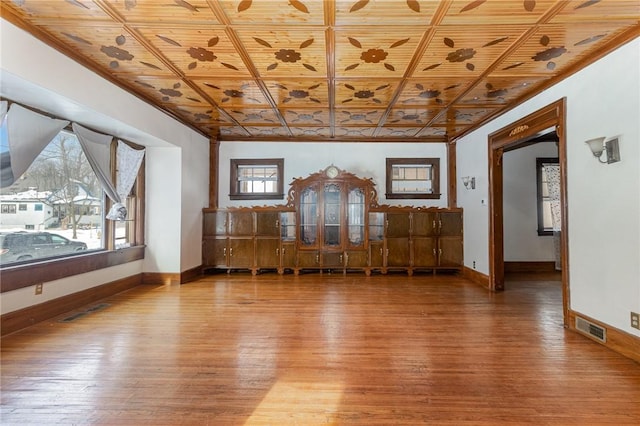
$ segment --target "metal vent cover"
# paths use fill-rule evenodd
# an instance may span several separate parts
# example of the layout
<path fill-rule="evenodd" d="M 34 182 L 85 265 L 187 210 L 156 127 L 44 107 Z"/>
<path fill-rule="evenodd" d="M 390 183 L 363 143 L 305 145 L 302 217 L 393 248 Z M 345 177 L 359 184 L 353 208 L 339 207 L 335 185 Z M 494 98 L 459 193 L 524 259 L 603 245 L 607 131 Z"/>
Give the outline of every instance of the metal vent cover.
<path fill-rule="evenodd" d="M 606 329 L 585 319 L 576 316 L 575 321 L 575 325 L 576 329 L 602 342 L 606 342 Z"/>

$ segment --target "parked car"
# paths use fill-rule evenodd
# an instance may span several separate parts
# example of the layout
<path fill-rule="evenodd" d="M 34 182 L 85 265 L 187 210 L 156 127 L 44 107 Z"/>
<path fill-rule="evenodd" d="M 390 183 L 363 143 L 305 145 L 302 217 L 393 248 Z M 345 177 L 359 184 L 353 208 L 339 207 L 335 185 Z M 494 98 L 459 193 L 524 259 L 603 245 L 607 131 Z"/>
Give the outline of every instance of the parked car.
<path fill-rule="evenodd" d="M 39 258 L 48 258 L 87 250 L 87 245 L 83 242 L 70 240 L 60 235 L 48 232 L 34 232 L 20 231 L 18 232 L 0 232 L 0 264 L 6 264 L 11 262 L 24 261 Z"/>

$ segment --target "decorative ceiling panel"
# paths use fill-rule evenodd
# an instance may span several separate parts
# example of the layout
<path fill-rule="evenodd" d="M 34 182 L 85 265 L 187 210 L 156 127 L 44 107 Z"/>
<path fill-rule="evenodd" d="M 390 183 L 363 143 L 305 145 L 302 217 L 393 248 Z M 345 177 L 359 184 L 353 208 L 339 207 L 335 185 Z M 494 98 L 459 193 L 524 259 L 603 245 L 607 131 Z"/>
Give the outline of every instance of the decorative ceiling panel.
<path fill-rule="evenodd" d="M 369 108 L 371 109 L 341 108 L 337 108 L 335 114 L 335 120 L 338 125 L 345 126 L 377 125 L 386 110 L 383 109 L 377 109 Z"/>
<path fill-rule="evenodd" d="M 318 78 L 327 74 L 326 48 L 324 30 L 320 29 L 314 30 L 305 30 L 291 29 L 272 31 L 258 31 L 248 28 L 241 28 L 237 33 L 241 43 L 250 57 L 255 68 L 260 77 L 265 79 L 276 78 L 283 80 L 294 77 L 305 77 Z"/>
<path fill-rule="evenodd" d="M 285 0 L 0 0 L 3 18 L 24 29 L 70 57 L 211 138 L 222 140 L 394 141 L 438 142 L 455 139 L 557 82 L 619 46 L 640 35 L 640 2 L 636 0 Z"/>
<path fill-rule="evenodd" d="M 286 107 L 312 107 L 316 108 L 321 107 L 327 109 L 329 102 L 328 97 L 329 93 L 329 89 L 327 80 L 311 79 L 303 79 L 305 80 L 273 81 L 264 81 L 270 96 L 276 104 Z"/>
<path fill-rule="evenodd" d="M 405 1 L 373 0 L 369 1 L 355 0 L 335 0 L 335 16 L 336 26 L 360 26 L 364 25 L 399 26 L 423 25 L 430 22 L 439 5 L 436 1 Z"/>
<path fill-rule="evenodd" d="M 286 121 L 289 126 L 319 126 L 328 127 L 330 120 L 329 112 L 325 109 L 319 108 L 318 109 L 296 110 L 284 110 L 283 114 Z"/>
<path fill-rule="evenodd" d="M 335 78 L 350 77 L 360 77 L 364 76 L 398 78 L 403 77 L 411 61 L 415 50 L 424 32 L 417 28 L 398 27 L 389 32 L 383 31 L 374 32 L 357 27 L 351 30 L 337 30 L 335 36 Z"/>
<path fill-rule="evenodd" d="M 269 102 L 261 88 L 254 80 L 205 78 L 199 79 L 194 78 L 194 82 L 209 98 L 222 107 L 229 107 L 240 108 L 246 106 L 250 107 L 263 106 L 268 106 Z"/>
<path fill-rule="evenodd" d="M 463 27 L 442 27 L 434 31 L 434 35 L 430 42 L 413 75 L 415 77 L 429 78 L 457 76 L 464 80 L 478 76 L 484 72 L 526 31 L 527 27 L 523 26 L 503 25 L 499 26 L 487 25 L 472 25 Z"/>
<path fill-rule="evenodd" d="M 226 34 L 223 27 L 194 25 L 186 26 L 167 25 L 165 26 L 136 26 L 135 28 L 161 56 L 165 58 L 177 68 L 177 72 L 190 78 L 201 77 L 228 77 L 245 78 L 250 75 L 240 56 Z"/>
<path fill-rule="evenodd" d="M 577 62 L 603 44 L 606 40 L 627 28 L 623 21 L 604 23 L 592 23 L 587 26 L 571 23 L 564 25 L 553 24 L 540 26 L 526 42 L 522 43 L 516 51 L 499 64 L 495 71 L 496 74 L 517 74 L 526 75 L 537 74 L 549 76 L 557 74 L 569 66 Z"/>
<path fill-rule="evenodd" d="M 237 26 L 256 26 L 271 27 L 281 25 L 315 25 L 322 26 L 324 23 L 324 11 L 323 2 L 316 0 L 244 0 L 240 1 L 226 0 L 221 0 L 217 2 L 220 6 L 230 24 Z"/>
<path fill-rule="evenodd" d="M 171 77 L 175 76 L 173 71 L 161 60 L 136 39 L 123 25 L 111 22 L 102 24 L 98 27 L 76 22 L 74 25 L 55 23 L 48 26 L 51 35 L 61 42 L 71 47 L 76 52 L 87 58 L 112 75 L 122 75 L 126 78 L 131 75 L 147 75 Z"/>
<path fill-rule="evenodd" d="M 173 1 L 159 0 L 103 0 L 109 7 L 120 15 L 126 22 L 179 23 L 206 24 L 219 24 L 213 12 L 209 7 L 206 0 Z M 92 2 L 72 0 L 66 3 L 86 5 Z"/>

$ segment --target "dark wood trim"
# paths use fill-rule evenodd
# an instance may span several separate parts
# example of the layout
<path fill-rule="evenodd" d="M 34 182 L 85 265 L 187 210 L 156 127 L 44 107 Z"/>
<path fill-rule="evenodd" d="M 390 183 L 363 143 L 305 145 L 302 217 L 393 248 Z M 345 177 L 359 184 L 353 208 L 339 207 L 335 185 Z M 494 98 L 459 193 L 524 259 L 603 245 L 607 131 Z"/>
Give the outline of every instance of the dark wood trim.
<path fill-rule="evenodd" d="M 0 318 L 1 331 L 0 332 L 2 336 L 19 330 L 39 322 L 44 321 L 94 302 L 140 285 L 141 281 L 141 275 L 135 275 L 77 292 L 22 309 L 4 314 Z"/>
<path fill-rule="evenodd" d="M 203 270 L 202 265 L 198 265 L 198 266 L 185 271 L 181 272 L 180 277 L 180 284 L 182 284 L 190 282 L 199 279 L 203 274 Z"/>
<path fill-rule="evenodd" d="M 146 285 L 168 285 L 180 283 L 181 277 L 180 273 L 165 273 L 145 272 L 141 274 L 142 275 L 141 284 Z"/>
<path fill-rule="evenodd" d="M 558 139 L 558 155 L 560 166 L 561 187 L 562 231 L 560 236 L 562 267 L 562 286 L 564 321 L 568 326 L 568 312 L 570 304 L 569 284 L 568 243 L 569 229 L 568 225 L 567 182 L 566 117 L 566 97 L 547 106 L 490 134 L 488 138 L 489 178 L 489 265 L 490 289 L 494 291 L 500 291 L 504 289 L 504 246 L 503 223 L 503 171 L 502 156 L 505 149 L 515 149 L 518 145 L 538 137 L 550 128 L 554 128 Z"/>
<path fill-rule="evenodd" d="M 2 293 L 41 283 L 47 282 L 130 262 L 143 259 L 145 249 L 144 245 L 111 251 L 103 251 L 75 256 L 68 258 L 52 260 L 11 267 L 3 267 L 0 272 L 1 276 L 0 288 Z"/>
<path fill-rule="evenodd" d="M 448 175 L 448 207 L 453 208 L 457 207 L 457 167 L 456 163 L 457 159 L 456 143 L 455 141 L 447 144 Z"/>
<path fill-rule="evenodd" d="M 568 314 L 569 318 L 568 324 L 568 328 L 622 355 L 640 363 L 640 337 L 631 334 L 621 330 L 573 310 L 569 310 Z M 602 342 L 576 329 L 575 324 L 576 315 L 606 329 L 606 333 L 607 337 L 606 342 Z"/>
<path fill-rule="evenodd" d="M 220 141 L 211 138 L 209 148 L 209 204 L 209 208 L 217 208 L 219 204 L 219 189 L 218 191 L 219 183 L 219 155 Z"/>
<path fill-rule="evenodd" d="M 462 272 L 463 277 L 485 288 L 490 289 L 490 283 L 489 276 L 478 271 L 464 266 Z"/>
<path fill-rule="evenodd" d="M 555 262 L 551 261 L 504 261 L 504 269 L 505 273 L 547 273 L 556 271 L 555 266 Z"/>

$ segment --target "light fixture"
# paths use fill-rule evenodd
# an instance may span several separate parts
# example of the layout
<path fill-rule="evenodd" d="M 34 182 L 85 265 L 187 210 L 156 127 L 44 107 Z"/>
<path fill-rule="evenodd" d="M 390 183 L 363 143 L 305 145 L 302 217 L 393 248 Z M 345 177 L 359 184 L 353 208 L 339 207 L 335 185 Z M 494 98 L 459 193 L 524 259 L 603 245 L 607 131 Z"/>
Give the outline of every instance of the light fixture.
<path fill-rule="evenodd" d="M 466 176 L 461 178 L 464 185 L 467 190 L 475 189 L 475 177 Z"/>
<path fill-rule="evenodd" d="M 619 148 L 618 138 L 610 139 L 612 140 L 605 141 L 606 137 L 601 137 L 597 138 L 591 139 L 585 142 L 589 147 L 594 155 L 601 163 L 608 164 L 614 163 L 620 161 L 620 157 Z M 606 162 L 601 159 L 602 154 L 606 150 Z"/>

